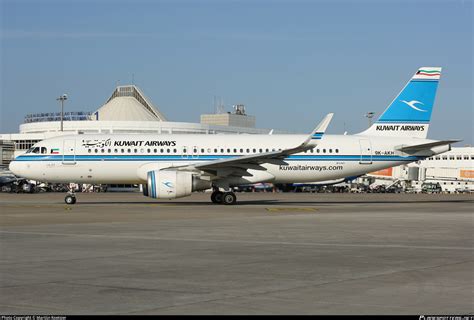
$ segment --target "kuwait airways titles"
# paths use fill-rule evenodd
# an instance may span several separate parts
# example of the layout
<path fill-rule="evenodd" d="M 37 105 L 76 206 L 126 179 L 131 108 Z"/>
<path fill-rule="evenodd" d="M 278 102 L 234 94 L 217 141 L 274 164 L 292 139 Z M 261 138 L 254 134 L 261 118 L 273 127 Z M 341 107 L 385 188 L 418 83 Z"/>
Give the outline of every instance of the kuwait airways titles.
<path fill-rule="evenodd" d="M 422 125 L 376 125 L 376 131 L 424 131 L 425 129 L 426 128 Z"/>
<path fill-rule="evenodd" d="M 141 140 L 123 140 L 113 141 L 109 138 L 104 140 L 82 140 L 82 145 L 87 148 L 95 148 L 112 147 L 110 146 L 119 147 L 141 147 L 146 146 L 146 147 L 169 146 L 176 146 L 176 140 L 147 140 L 149 141 Z"/>

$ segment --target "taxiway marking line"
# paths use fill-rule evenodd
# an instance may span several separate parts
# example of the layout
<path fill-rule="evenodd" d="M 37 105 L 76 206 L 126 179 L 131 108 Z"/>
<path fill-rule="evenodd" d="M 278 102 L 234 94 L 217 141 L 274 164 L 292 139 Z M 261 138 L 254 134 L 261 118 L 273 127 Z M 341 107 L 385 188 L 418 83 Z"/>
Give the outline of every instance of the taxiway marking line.
<path fill-rule="evenodd" d="M 272 212 L 283 212 L 287 211 L 296 212 L 313 212 L 318 210 L 317 208 L 309 207 L 273 207 L 271 208 L 265 208 L 267 211 Z"/>
<path fill-rule="evenodd" d="M 56 236 L 86 238 L 117 239 L 145 240 L 166 241 L 206 242 L 215 243 L 228 243 L 243 244 L 266 245 L 276 245 L 320 247 L 355 247 L 378 248 L 390 248 L 413 249 L 442 250 L 451 250 L 474 251 L 474 247 L 450 246 L 425 246 L 396 244 L 372 244 L 366 243 L 356 244 L 334 243 L 322 243 L 300 242 L 274 241 L 241 240 L 214 239 L 196 238 L 178 238 L 158 237 L 136 236 L 103 235 L 93 234 L 80 234 L 58 233 L 36 232 L 10 231 L 0 230 L 0 234 L 20 234 L 31 235 Z"/>

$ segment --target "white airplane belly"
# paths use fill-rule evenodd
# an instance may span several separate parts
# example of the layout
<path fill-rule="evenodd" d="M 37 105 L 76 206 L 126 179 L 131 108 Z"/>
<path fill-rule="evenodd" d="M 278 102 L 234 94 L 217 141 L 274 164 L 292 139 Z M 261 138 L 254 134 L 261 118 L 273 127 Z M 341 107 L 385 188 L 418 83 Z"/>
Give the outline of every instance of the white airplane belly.
<path fill-rule="evenodd" d="M 33 170 L 36 180 L 58 183 L 67 183 L 71 182 L 82 183 L 144 183 L 136 174 L 139 163 L 127 161 L 119 161 L 115 162 L 109 161 L 79 161 L 74 164 L 64 164 L 60 162 L 47 162 L 31 164 L 38 168 Z"/>

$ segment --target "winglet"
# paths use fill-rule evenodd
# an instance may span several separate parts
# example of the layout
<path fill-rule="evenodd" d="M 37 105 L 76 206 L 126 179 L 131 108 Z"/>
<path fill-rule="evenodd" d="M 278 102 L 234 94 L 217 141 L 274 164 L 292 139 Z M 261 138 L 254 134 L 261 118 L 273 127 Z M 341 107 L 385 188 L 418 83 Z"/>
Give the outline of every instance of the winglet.
<path fill-rule="evenodd" d="M 325 117 L 312 132 L 310 136 L 304 141 L 303 145 L 307 145 L 310 141 L 315 140 L 321 140 L 334 115 L 334 113 L 330 113 L 325 116 Z"/>

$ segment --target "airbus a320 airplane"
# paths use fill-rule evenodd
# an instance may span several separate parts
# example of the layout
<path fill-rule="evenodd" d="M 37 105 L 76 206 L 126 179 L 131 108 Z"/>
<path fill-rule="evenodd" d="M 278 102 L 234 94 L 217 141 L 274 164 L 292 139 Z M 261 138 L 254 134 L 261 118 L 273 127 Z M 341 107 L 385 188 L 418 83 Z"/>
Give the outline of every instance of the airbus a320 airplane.
<path fill-rule="evenodd" d="M 435 141 L 426 138 L 441 71 L 440 67 L 424 67 L 419 69 L 375 123 L 365 131 L 354 135 L 326 135 L 325 132 L 334 114 L 329 113 L 309 135 L 194 135 L 190 134 L 172 135 L 104 135 L 88 135 L 84 134 L 64 136 L 43 140 L 10 163 L 10 170 L 18 176 L 39 181 L 59 183 L 122 184 L 143 184 L 143 195 L 159 199 L 171 199 L 189 196 L 194 191 L 200 191 L 213 188 L 211 199 L 213 203 L 236 204 L 236 196 L 230 189 L 234 186 L 263 182 L 282 183 L 297 183 L 338 180 L 419 160 L 448 151 L 456 140 Z M 68 193 L 64 201 L 70 205 L 77 201 L 74 193 Z"/>

